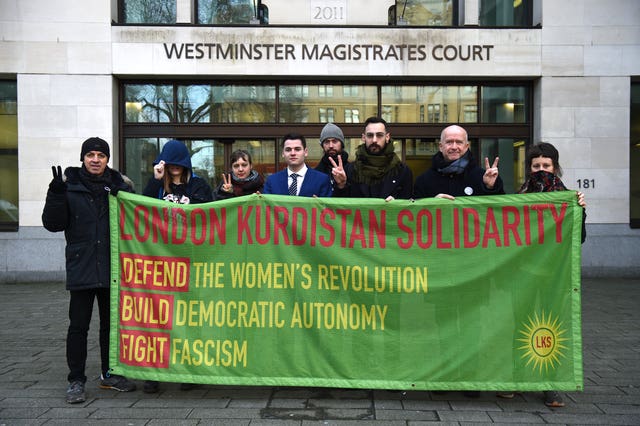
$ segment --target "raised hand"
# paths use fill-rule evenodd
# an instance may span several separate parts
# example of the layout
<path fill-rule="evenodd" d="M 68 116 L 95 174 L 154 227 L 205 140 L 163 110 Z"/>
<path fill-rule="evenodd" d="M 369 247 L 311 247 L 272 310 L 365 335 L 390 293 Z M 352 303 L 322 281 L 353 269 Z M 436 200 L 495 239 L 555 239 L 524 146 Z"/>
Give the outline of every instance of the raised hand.
<path fill-rule="evenodd" d="M 164 167 L 165 163 L 163 159 L 157 164 L 153 167 L 154 173 L 154 177 L 157 181 L 158 180 L 162 179 L 164 176 Z"/>
<path fill-rule="evenodd" d="M 49 186 L 50 190 L 55 193 L 62 193 L 66 192 L 66 184 L 63 179 L 63 175 L 62 171 L 61 166 L 51 166 L 53 178 Z"/>
<path fill-rule="evenodd" d="M 485 186 L 489 189 L 493 188 L 497 179 L 499 175 L 498 165 L 499 157 L 496 157 L 492 165 L 490 165 L 488 157 L 485 157 L 485 172 L 483 176 L 483 182 Z"/>
<path fill-rule="evenodd" d="M 231 175 L 229 174 L 222 173 L 223 183 L 221 189 L 226 192 L 231 193 L 233 192 L 233 186 L 231 180 Z"/>
<path fill-rule="evenodd" d="M 342 188 L 346 185 L 347 177 L 343 167 L 342 157 L 337 155 L 338 163 L 331 157 L 328 158 L 332 166 L 332 175 L 335 182 L 338 188 Z"/>

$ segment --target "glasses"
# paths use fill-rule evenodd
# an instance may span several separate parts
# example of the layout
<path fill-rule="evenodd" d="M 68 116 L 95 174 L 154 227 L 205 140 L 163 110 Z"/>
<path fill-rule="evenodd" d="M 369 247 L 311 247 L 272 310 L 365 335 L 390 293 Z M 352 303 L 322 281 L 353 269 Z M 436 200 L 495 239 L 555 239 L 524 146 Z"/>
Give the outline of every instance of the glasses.
<path fill-rule="evenodd" d="M 378 138 L 382 138 L 387 134 L 384 132 L 378 132 L 374 133 L 370 132 L 369 133 L 365 133 L 365 137 L 371 139 L 375 137 Z"/>

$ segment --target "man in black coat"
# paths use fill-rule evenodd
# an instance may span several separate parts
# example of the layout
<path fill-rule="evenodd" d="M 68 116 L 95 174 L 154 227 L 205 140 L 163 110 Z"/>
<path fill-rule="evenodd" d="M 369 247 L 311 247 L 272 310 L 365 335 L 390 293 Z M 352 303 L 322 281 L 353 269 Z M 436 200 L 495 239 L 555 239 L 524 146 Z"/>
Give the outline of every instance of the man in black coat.
<path fill-rule="evenodd" d="M 66 264 L 66 287 L 70 294 L 69 313 L 70 322 L 67 335 L 67 361 L 70 371 L 67 378 L 69 383 L 66 393 L 66 402 L 79 403 L 85 401 L 85 384 L 87 379 L 85 372 L 87 353 L 87 338 L 95 298 L 98 303 L 100 322 L 99 340 L 101 353 L 101 368 L 100 387 L 125 392 L 136 390 L 136 385 L 123 377 L 109 374 L 110 282 L 109 193 L 116 194 L 119 190 L 132 191 L 120 173 L 107 166 L 110 154 L 108 142 L 93 136 L 83 143 L 80 156 L 82 167 L 68 167 L 63 174 L 60 166 L 52 167 L 53 179 L 50 183 L 42 216 L 44 228 L 52 232 L 64 231 L 67 245 L 65 250 Z"/>
<path fill-rule="evenodd" d="M 413 176 L 411 170 L 399 157 L 395 152 L 393 143 L 385 120 L 378 117 L 370 117 L 365 121 L 362 136 L 363 143 L 356 148 L 356 158 L 353 164 L 353 179 L 349 179 L 344 191 L 334 194 L 334 196 L 346 196 L 360 198 L 380 198 L 390 201 L 394 199 L 410 199 L 412 194 Z"/>
<path fill-rule="evenodd" d="M 499 157 L 495 159 L 492 165 L 489 164 L 489 159 L 485 157 L 485 169 L 477 166 L 469 149 L 468 135 L 465 129 L 455 124 L 447 127 L 442 131 L 439 144 L 439 152 L 434 155 L 431 168 L 417 177 L 414 187 L 414 199 L 433 197 L 445 198 L 453 200 L 455 196 L 488 195 L 504 194 L 503 182 L 499 176 L 498 165 Z"/>

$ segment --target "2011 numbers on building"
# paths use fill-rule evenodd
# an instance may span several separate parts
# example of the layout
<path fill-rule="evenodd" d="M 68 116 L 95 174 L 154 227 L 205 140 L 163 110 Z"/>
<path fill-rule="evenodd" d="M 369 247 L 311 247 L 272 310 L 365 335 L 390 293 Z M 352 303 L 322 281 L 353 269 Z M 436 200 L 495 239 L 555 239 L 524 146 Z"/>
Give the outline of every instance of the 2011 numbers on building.
<path fill-rule="evenodd" d="M 329 21 L 340 20 L 344 20 L 344 7 L 340 6 L 317 6 L 313 8 L 313 19 L 316 20 Z"/>

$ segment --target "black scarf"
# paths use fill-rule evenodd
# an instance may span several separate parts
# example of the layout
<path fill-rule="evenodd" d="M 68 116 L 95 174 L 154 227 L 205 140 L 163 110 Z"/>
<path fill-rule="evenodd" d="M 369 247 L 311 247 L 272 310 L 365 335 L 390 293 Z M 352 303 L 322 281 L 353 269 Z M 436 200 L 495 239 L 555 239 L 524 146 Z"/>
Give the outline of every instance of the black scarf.
<path fill-rule="evenodd" d="M 517 193 L 553 192 L 552 191 L 568 190 L 559 177 L 552 173 L 544 171 L 539 171 L 531 174 L 529 177 L 523 184 Z"/>
<path fill-rule="evenodd" d="M 99 212 L 102 214 L 108 211 L 108 195 L 113 184 L 111 169 L 106 167 L 102 175 L 96 175 L 89 173 L 83 164 L 80 170 L 79 177 L 81 182 L 91 193 Z"/>

